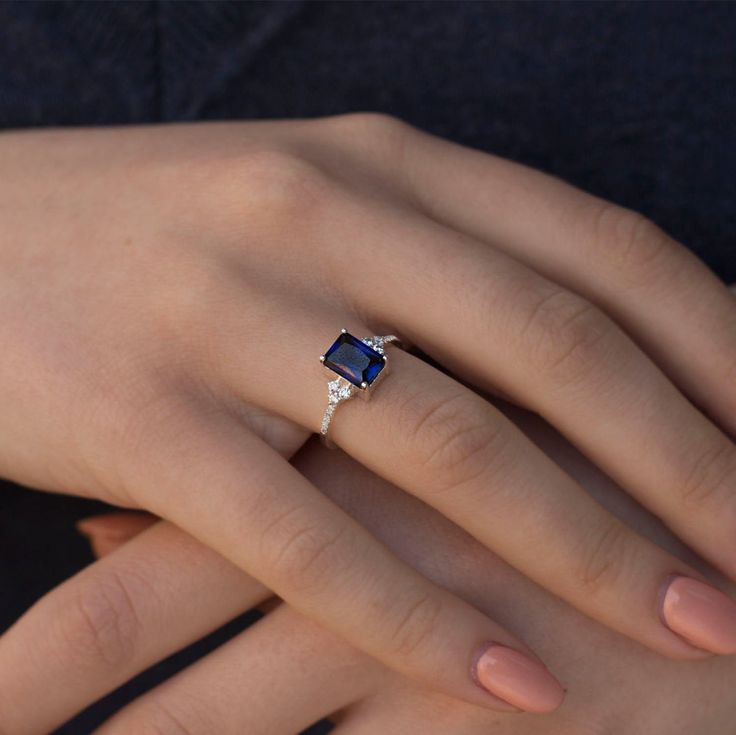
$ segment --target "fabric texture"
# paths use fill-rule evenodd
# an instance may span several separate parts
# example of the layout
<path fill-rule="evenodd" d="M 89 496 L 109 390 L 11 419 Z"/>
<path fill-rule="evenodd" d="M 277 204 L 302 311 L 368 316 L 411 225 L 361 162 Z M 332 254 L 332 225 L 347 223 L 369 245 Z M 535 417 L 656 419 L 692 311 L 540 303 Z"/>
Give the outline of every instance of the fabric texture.
<path fill-rule="evenodd" d="M 736 281 L 736 6 L 730 3 L 668 2 L 483 3 L 475 2 L 0 2 L 0 128 L 125 124 L 187 120 L 286 118 L 365 110 L 389 112 L 433 133 L 542 168 L 589 190 L 648 215 L 694 251 L 727 280 Z M 0 489 L 0 630 L 5 628 L 42 593 L 91 560 L 86 544 L 73 530 L 73 520 L 102 506 L 34 493 L 7 484 Z M 201 650 L 167 662 L 58 731 L 67 735 L 85 733 L 129 697 Z M 202 646 L 213 645 L 249 621 L 244 619 Z"/>

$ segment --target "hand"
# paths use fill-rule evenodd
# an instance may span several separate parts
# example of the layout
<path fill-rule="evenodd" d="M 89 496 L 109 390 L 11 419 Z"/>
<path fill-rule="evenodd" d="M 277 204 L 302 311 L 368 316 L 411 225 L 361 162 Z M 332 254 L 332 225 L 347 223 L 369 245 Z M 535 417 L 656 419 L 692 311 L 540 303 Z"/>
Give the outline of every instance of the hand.
<path fill-rule="evenodd" d="M 144 508 L 179 525 L 253 575 L 299 610 L 397 670 L 473 704 L 547 711 L 560 704 L 561 690 L 543 668 L 524 658 L 531 674 L 512 690 L 499 686 L 501 666 L 521 666 L 523 644 L 477 610 L 419 576 L 325 498 L 285 460 L 320 423 L 325 388 L 311 357 L 344 324 L 361 336 L 389 326 L 479 388 L 495 388 L 544 415 L 714 564 L 734 576 L 733 444 L 684 397 L 683 390 L 726 426 L 733 412 L 734 304 L 723 286 L 695 259 L 642 219 L 526 169 L 422 135 L 394 121 L 361 116 L 314 121 L 4 135 L 1 143 L 4 268 L 0 289 L 5 357 L 0 372 L 3 435 L 0 468 L 9 478 L 50 490 L 87 493 L 123 506 Z M 592 500 L 489 403 L 413 354 L 392 352 L 394 371 L 371 404 L 348 403 L 336 417 L 333 438 L 367 467 L 434 506 L 527 575 L 589 615 L 665 654 L 686 658 L 736 651 L 736 618 L 726 597 L 695 581 L 698 572 L 632 532 Z M 596 293 L 600 309 L 582 298 Z"/>
<path fill-rule="evenodd" d="M 96 735 L 173 735 L 284 734 L 297 732 L 319 718 L 342 710 L 336 735 L 486 735 L 489 731 L 506 735 L 586 735 L 590 733 L 666 735 L 724 735 L 736 714 L 732 692 L 736 658 L 716 658 L 701 662 L 671 662 L 583 618 L 514 571 L 435 512 L 371 475 L 340 453 L 327 453 L 311 443 L 295 460 L 302 471 L 344 508 L 358 517 L 402 557 L 417 565 L 428 577 L 456 591 L 530 641 L 562 675 L 570 690 L 564 707 L 541 720 L 521 716 L 494 714 L 412 686 L 285 605 L 182 673 L 135 701 L 99 730 Z M 0 670 L 12 666 L 26 685 L 14 690 L 18 701 L 25 701 L 29 712 L 48 708 L 47 700 L 39 707 L 37 692 L 51 690 L 60 677 L 89 683 L 85 700 L 76 700 L 77 709 L 124 680 L 134 662 L 153 662 L 183 645 L 182 627 L 207 631 L 241 610 L 234 603 L 233 590 L 252 591 L 253 581 L 164 522 L 125 545 L 126 540 L 154 521 L 143 516 L 118 514 L 83 524 L 97 550 L 107 557 L 52 594 L 14 630 L 15 651 L 32 650 L 43 640 L 44 664 L 32 670 L 25 660 L 7 658 L 8 647 L 0 648 Z M 64 626 L 64 637 L 48 640 L 52 611 L 63 620 L 62 598 L 69 599 L 71 589 L 96 582 L 104 590 L 114 578 L 130 590 L 132 604 L 119 610 L 112 629 L 130 630 L 131 607 L 139 613 L 125 659 L 103 664 L 96 655 L 83 659 L 89 638 Z M 692 562 L 691 555 L 617 488 L 538 421 L 515 411 L 512 417 L 586 488 L 628 523 L 673 552 Z M 68 640 L 83 644 L 68 651 Z M 187 615 L 172 615 L 170 610 L 187 610 Z M 160 592 L 151 600 L 151 587 Z"/>

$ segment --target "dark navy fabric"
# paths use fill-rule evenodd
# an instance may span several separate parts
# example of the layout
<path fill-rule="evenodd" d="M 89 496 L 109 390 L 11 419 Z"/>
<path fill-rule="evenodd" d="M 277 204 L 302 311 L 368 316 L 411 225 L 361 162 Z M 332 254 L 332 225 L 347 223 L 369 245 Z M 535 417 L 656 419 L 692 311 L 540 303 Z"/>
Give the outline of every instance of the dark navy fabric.
<path fill-rule="evenodd" d="M 602 196 L 645 212 L 707 261 L 725 279 L 736 281 L 736 4 L 709 2 L 645 3 L 317 2 L 0 2 L 0 128 L 124 124 L 180 120 L 281 118 L 366 110 L 390 113 L 437 134 L 546 169 Z M 94 505 L 26 492 L 8 485 L 0 490 L 0 631 L 45 590 L 89 561 L 89 551 L 72 530 L 72 519 L 92 511 Z M 85 732 L 131 692 L 118 695 L 60 731 L 72 735 Z"/>
<path fill-rule="evenodd" d="M 702 256 L 725 277 L 736 280 L 733 238 L 736 226 L 736 10 L 734 3 L 645 3 L 285 2 L 134 2 L 0 3 L 0 126 L 100 124 L 203 119 L 315 116 L 354 110 L 378 110 L 394 114 L 432 132 L 549 170 L 606 197 L 647 213 Z"/>

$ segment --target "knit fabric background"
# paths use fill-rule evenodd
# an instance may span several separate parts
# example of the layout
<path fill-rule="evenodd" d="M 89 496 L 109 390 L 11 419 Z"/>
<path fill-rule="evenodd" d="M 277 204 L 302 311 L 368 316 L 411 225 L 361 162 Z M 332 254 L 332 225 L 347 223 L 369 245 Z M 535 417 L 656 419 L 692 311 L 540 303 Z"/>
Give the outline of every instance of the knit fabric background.
<path fill-rule="evenodd" d="M 736 282 L 736 4 L 709 2 L 524 2 L 8 2 L 0 3 L 0 128 L 126 124 L 188 120 L 288 118 L 364 110 L 388 112 L 436 134 L 545 169 L 589 190 L 648 215 L 704 259 L 722 278 Z M 0 631 L 10 625 L 36 598 L 91 560 L 89 548 L 73 529 L 74 520 L 103 506 L 31 492 L 6 483 L 0 490 Z M 82 735 L 131 697 L 252 621 L 247 615 L 210 639 L 151 670 L 59 730 L 63 735 Z"/>

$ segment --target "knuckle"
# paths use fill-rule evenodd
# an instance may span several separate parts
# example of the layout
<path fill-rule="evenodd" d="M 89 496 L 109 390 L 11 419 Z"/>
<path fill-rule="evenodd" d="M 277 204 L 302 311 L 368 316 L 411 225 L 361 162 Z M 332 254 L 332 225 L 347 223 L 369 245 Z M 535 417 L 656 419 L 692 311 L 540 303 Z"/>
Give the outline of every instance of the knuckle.
<path fill-rule="evenodd" d="M 317 211 L 329 191 L 328 179 L 318 166 L 300 156 L 280 151 L 261 151 L 256 153 L 251 153 L 248 159 L 241 164 L 242 174 L 247 180 L 246 195 L 249 200 L 249 208 L 251 212 L 282 222 L 292 223 L 295 217 L 302 223 L 307 213 Z"/>
<path fill-rule="evenodd" d="M 529 363 L 535 371 L 543 374 L 555 384 L 564 385 L 589 377 L 607 363 L 612 355 L 615 338 L 615 324 L 592 304 L 586 300 L 563 289 L 554 289 L 535 301 L 532 305 L 520 333 L 522 339 L 528 340 L 527 346 Z"/>
<path fill-rule="evenodd" d="M 94 666 L 119 667 L 130 661 L 136 650 L 141 631 L 141 626 L 134 602 L 134 597 L 122 574 L 110 571 L 104 574 L 94 575 L 82 585 L 71 599 L 62 624 L 62 635 L 67 645 L 64 650 L 72 650 L 85 664 Z"/>
<path fill-rule="evenodd" d="M 722 510 L 727 504 L 734 504 L 734 487 L 736 487 L 736 453 L 730 441 L 723 437 L 688 460 L 678 495 L 681 501 L 687 506 L 699 508 L 705 506 Z"/>
<path fill-rule="evenodd" d="M 342 146 L 349 145 L 352 151 L 361 153 L 365 161 L 370 161 L 371 167 L 378 163 L 382 172 L 388 165 L 393 173 L 403 177 L 408 177 L 404 184 L 411 185 L 410 175 L 413 168 L 413 146 L 419 139 L 419 132 L 409 124 L 395 117 L 383 113 L 367 112 L 342 114 L 328 119 L 329 139 L 341 142 Z M 381 180 L 385 185 L 385 179 L 382 175 Z"/>
<path fill-rule="evenodd" d="M 134 710 L 112 722 L 113 726 L 109 730 L 105 730 L 107 735 L 114 735 L 118 733 L 136 733 L 136 735 L 203 735 L 214 731 L 198 724 L 198 720 L 192 722 L 192 718 L 185 714 L 176 712 L 174 707 L 158 698 L 152 698 L 137 705 Z"/>
<path fill-rule="evenodd" d="M 612 518 L 604 528 L 584 547 L 579 555 L 580 560 L 574 578 L 577 584 L 578 592 L 588 596 L 595 597 L 601 592 L 612 589 L 618 584 L 621 575 L 626 566 L 631 547 L 629 541 L 629 535 L 625 527 L 616 519 Z"/>
<path fill-rule="evenodd" d="M 271 233 L 275 228 L 292 226 L 298 223 L 301 228 L 323 209 L 326 200 L 331 200 L 332 184 L 326 173 L 314 162 L 294 151 L 274 146 L 250 150 L 215 164 L 215 173 L 208 175 L 209 182 L 205 194 L 208 204 L 225 217 L 230 213 L 239 221 L 246 215 L 255 229 Z"/>
<path fill-rule="evenodd" d="M 629 286 L 647 285 L 653 273 L 661 277 L 663 270 L 677 264 L 677 249 L 673 240 L 657 225 L 646 217 L 635 211 L 607 202 L 601 202 L 593 209 L 593 240 L 597 250 L 625 281 Z"/>
<path fill-rule="evenodd" d="M 269 526 L 265 532 L 270 550 L 269 564 L 278 579 L 290 589 L 313 595 L 322 592 L 326 587 L 348 578 L 356 557 L 354 538 L 347 523 L 329 529 L 321 525 L 303 523 L 289 515 Z"/>
<path fill-rule="evenodd" d="M 457 488 L 471 482 L 484 474 L 494 465 L 499 466 L 510 438 L 508 432 L 504 431 L 502 422 L 496 420 L 489 409 L 473 395 L 465 392 L 430 400 L 423 404 L 413 403 L 409 415 L 404 421 L 406 435 L 411 437 L 416 447 L 416 462 L 431 479 L 436 490 L 443 491 Z"/>
<path fill-rule="evenodd" d="M 380 139 L 390 138 L 396 136 L 403 136 L 410 127 L 407 123 L 396 117 L 385 113 L 363 111 L 336 115 L 329 119 L 334 123 L 352 135 L 359 134 L 366 135 Z"/>
<path fill-rule="evenodd" d="M 436 634 L 443 607 L 441 600 L 434 594 L 423 592 L 418 597 L 404 602 L 400 610 L 396 611 L 397 619 L 390 638 L 392 654 L 402 658 L 413 658 L 418 656 L 423 650 L 432 648 L 432 640 Z"/>

